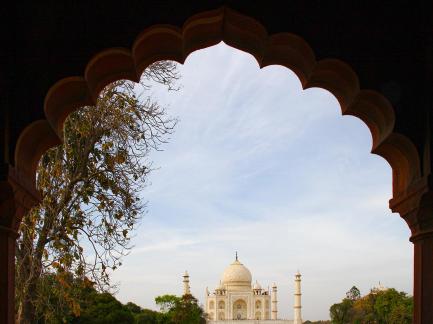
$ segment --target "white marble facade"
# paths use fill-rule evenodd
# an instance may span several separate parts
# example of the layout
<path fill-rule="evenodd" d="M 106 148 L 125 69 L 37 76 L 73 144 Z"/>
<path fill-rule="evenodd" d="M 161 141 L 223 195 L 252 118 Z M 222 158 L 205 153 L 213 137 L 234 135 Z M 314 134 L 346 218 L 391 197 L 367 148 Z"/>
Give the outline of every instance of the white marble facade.
<path fill-rule="evenodd" d="M 251 323 L 260 324 L 302 324 L 300 298 L 301 294 L 300 289 L 300 275 L 298 272 L 295 277 L 299 281 L 295 288 L 295 301 L 296 305 L 295 312 L 296 321 L 290 320 L 283 320 L 278 317 L 277 287 L 274 283 L 271 289 L 263 289 L 257 281 L 253 285 L 251 273 L 238 259 L 237 254 L 235 261 L 226 268 L 223 274 L 222 279 L 213 292 L 210 292 L 206 287 L 205 302 L 205 312 L 208 314 L 209 324 L 225 324 L 236 323 L 240 320 L 245 324 Z M 184 288 L 189 290 L 189 284 Z"/>

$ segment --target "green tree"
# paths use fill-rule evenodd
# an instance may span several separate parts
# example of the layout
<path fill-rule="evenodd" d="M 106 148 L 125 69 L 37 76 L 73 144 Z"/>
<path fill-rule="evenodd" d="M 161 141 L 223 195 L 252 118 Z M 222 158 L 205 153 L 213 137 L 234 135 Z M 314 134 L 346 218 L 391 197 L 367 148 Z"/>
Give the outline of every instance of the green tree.
<path fill-rule="evenodd" d="M 360 290 L 355 286 L 353 286 L 346 294 L 346 298 L 351 300 L 353 301 L 358 300 L 361 296 Z"/>
<path fill-rule="evenodd" d="M 392 288 L 384 291 L 377 292 L 377 295 L 374 307 L 375 311 L 377 315 L 377 319 L 379 323 L 393 323 L 397 324 L 404 323 L 412 323 L 412 315 L 413 303 L 412 298 L 408 297 L 406 293 L 400 292 Z"/>
<path fill-rule="evenodd" d="M 349 299 L 345 298 L 341 303 L 338 303 L 331 306 L 330 311 L 330 315 L 332 323 L 337 324 L 344 324 L 351 323 L 352 311 L 353 301 Z"/>
<path fill-rule="evenodd" d="M 162 323 L 173 324 L 206 324 L 206 315 L 201 307 L 199 306 L 196 298 L 189 294 L 179 297 L 172 295 L 167 295 L 159 296 L 155 298 L 156 303 L 160 308 L 163 313 L 162 319 Z"/>
<path fill-rule="evenodd" d="M 178 303 L 180 303 L 181 298 L 177 296 L 173 295 L 166 294 L 166 295 L 159 296 L 155 298 L 155 301 L 156 305 L 160 308 L 161 312 L 166 313 L 175 308 Z"/>
<path fill-rule="evenodd" d="M 96 291 L 87 299 L 87 303 L 83 307 L 79 317 L 74 318 L 71 322 L 77 324 L 114 324 L 123 323 L 121 324 L 136 323 L 133 315 L 128 308 L 121 304 L 115 297 L 108 293 L 97 293 Z"/>
<path fill-rule="evenodd" d="M 173 323 L 180 324 L 206 324 L 206 317 L 203 309 L 199 306 L 196 298 L 189 294 L 187 295 L 183 295 L 180 300 L 172 311 L 172 315 L 171 319 Z"/>
<path fill-rule="evenodd" d="M 78 313 L 80 309 L 80 303 L 95 291 L 90 282 L 76 279 L 69 273 L 64 273 L 61 278 L 51 273 L 44 273 L 38 280 L 37 290 L 41 299 L 38 301 L 35 313 L 37 322 L 42 323 L 62 323 L 71 321 L 74 313 Z M 68 294 L 64 294 L 63 286 L 68 286 Z M 78 301 L 78 302 L 71 304 L 70 301 L 72 299 Z"/>
<path fill-rule="evenodd" d="M 16 295 L 18 310 L 18 321 L 22 323 L 34 323 L 40 300 L 51 301 L 40 295 L 46 292 L 38 282 L 44 273 L 51 273 L 59 283 L 56 302 L 62 299 L 70 304 L 70 309 L 79 312 L 78 303 L 69 291 L 70 287 L 65 279 L 70 273 L 79 278 L 89 278 L 101 292 L 111 288 L 109 273 L 121 265 L 121 258 L 128 252 L 131 232 L 145 210 L 145 204 L 139 200 L 138 193 L 145 183 L 152 166 L 148 154 L 153 150 L 158 150 L 161 144 L 166 142 L 176 123 L 174 119 L 168 117 L 163 107 L 149 98 L 143 98 L 136 94 L 137 85 L 128 81 L 117 81 L 103 89 L 95 107 L 84 107 L 68 116 L 64 126 L 64 143 L 50 150 L 42 157 L 37 170 L 37 185 L 42 195 L 42 203 L 23 218 L 20 229 L 20 236 L 17 243 L 16 264 Z M 148 89 L 150 82 L 155 81 L 172 88 L 178 77 L 176 66 L 170 62 L 157 62 L 145 70 L 141 90 Z M 43 309 L 55 312 L 57 305 L 53 304 Z"/>
<path fill-rule="evenodd" d="M 36 319 L 35 323 L 41 324 L 52 323 L 69 323 L 76 324 L 99 323 L 120 323 L 151 324 L 169 324 L 174 323 L 172 317 L 178 312 L 176 309 L 178 303 L 181 303 L 182 298 L 171 295 L 165 296 L 161 296 L 158 300 L 169 308 L 163 313 L 143 308 L 133 302 L 129 302 L 124 305 L 117 300 L 114 296 L 109 293 L 99 293 L 93 286 L 91 282 L 74 277 L 71 273 L 64 277 L 65 282 L 70 288 L 68 292 L 72 294 L 74 299 L 77 303 L 72 305 L 79 308 L 79 312 L 71 309 L 71 304 L 67 302 L 67 296 L 64 295 L 57 277 L 55 275 L 45 273 L 38 282 L 42 287 L 37 289 L 43 289 L 48 292 L 40 295 L 49 299 L 39 302 L 36 311 Z M 53 306 L 57 307 L 56 311 L 49 310 L 45 309 Z M 189 317 L 180 323 L 189 323 Z M 171 310 L 170 314 L 166 313 Z"/>
<path fill-rule="evenodd" d="M 390 322 L 390 323 L 401 324 L 407 324 L 412 323 L 413 304 L 411 300 L 406 302 L 395 306 L 392 310 L 388 317 Z"/>
<path fill-rule="evenodd" d="M 355 298 L 344 298 L 341 303 L 338 303 L 331 306 L 330 311 L 331 319 L 332 323 L 339 324 L 353 323 L 356 324 L 408 324 L 412 322 L 413 298 L 403 292 L 399 292 L 392 288 L 383 290 L 373 289 L 367 296 L 357 296 L 357 294 L 347 294 L 346 296 Z"/>
<path fill-rule="evenodd" d="M 151 310 L 147 309 L 143 309 L 140 313 L 135 316 L 135 320 L 136 324 L 155 324 L 159 323 L 162 324 L 164 323 L 164 319 L 162 314 L 158 312 Z"/>
<path fill-rule="evenodd" d="M 143 309 L 139 306 L 134 303 L 130 302 L 128 302 L 125 306 L 125 308 L 129 310 L 131 313 L 136 314 L 137 314 L 141 313 Z"/>
<path fill-rule="evenodd" d="M 376 323 L 376 319 L 377 317 L 374 308 L 375 301 L 376 299 L 376 295 L 371 293 L 367 295 L 356 300 L 353 304 L 351 312 L 351 319 L 353 323 L 362 324 L 360 323 L 367 324 L 372 323 L 370 324 Z"/>

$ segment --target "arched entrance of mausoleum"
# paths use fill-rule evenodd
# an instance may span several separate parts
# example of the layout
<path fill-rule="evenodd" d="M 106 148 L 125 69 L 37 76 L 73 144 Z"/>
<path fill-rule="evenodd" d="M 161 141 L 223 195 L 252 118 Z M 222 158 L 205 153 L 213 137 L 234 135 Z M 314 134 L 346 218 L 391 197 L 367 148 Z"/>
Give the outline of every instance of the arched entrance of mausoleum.
<path fill-rule="evenodd" d="M 248 310 L 247 303 L 242 299 L 237 299 L 233 304 L 232 309 L 233 319 L 238 320 L 243 320 L 248 318 Z"/>

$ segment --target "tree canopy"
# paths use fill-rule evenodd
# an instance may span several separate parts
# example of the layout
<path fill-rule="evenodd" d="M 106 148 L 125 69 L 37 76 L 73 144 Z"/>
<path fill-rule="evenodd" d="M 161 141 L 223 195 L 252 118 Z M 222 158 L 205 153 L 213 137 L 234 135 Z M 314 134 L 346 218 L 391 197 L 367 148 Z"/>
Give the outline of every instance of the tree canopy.
<path fill-rule="evenodd" d="M 330 314 L 332 323 L 339 324 L 346 324 L 350 323 L 363 324 L 387 324 L 391 323 L 396 324 L 412 324 L 413 298 L 403 292 L 399 292 L 393 288 L 385 289 L 384 290 L 372 289 L 369 294 L 362 296 L 356 287 L 352 287 L 347 293 L 345 298 L 339 303 L 332 305 L 330 309 Z"/>
<path fill-rule="evenodd" d="M 87 324 L 115 324 L 119 323 L 126 324 L 206 324 L 204 311 L 198 304 L 196 299 L 191 295 L 185 295 L 181 297 L 173 295 L 163 295 L 155 298 L 156 304 L 160 309 L 160 311 L 145 309 L 132 302 L 128 302 L 124 304 L 117 300 L 114 295 L 108 292 L 98 292 L 93 283 L 88 281 L 76 278 L 71 272 L 66 278 L 66 283 L 70 288 L 68 292 L 72 294 L 76 303 L 72 304 L 65 301 L 63 292 L 56 276 L 52 274 L 43 274 L 39 281 L 44 284 L 44 289 L 50 292 L 43 296 L 50 296 L 51 301 L 45 300 L 41 301 L 35 312 L 35 323 L 41 324 L 56 323 Z M 55 311 L 46 309 L 46 307 L 52 307 L 52 304 L 56 306 Z M 73 308 L 78 307 L 79 311 Z"/>
<path fill-rule="evenodd" d="M 355 286 L 353 286 L 346 294 L 346 298 L 350 300 L 355 301 L 361 298 L 361 294 L 359 289 Z"/>
<path fill-rule="evenodd" d="M 56 310 L 54 302 L 76 304 L 71 308 L 79 313 L 78 302 L 71 291 L 67 278 L 70 274 L 93 282 L 100 292 L 112 288 L 109 273 L 121 265 L 122 257 L 129 252 L 131 233 L 146 210 L 146 204 L 140 200 L 139 192 L 147 183 L 147 177 L 153 166 L 149 157 L 150 152 L 159 149 L 173 131 L 177 119 L 168 117 L 164 108 L 144 94 L 152 82 L 159 82 L 171 89 L 178 78 L 176 66 L 173 62 L 164 61 L 152 64 L 145 70 L 141 84 L 141 95 L 137 91 L 139 85 L 124 80 L 111 83 L 103 89 L 95 106 L 82 107 L 67 118 L 64 125 L 64 143 L 45 152 L 37 168 L 37 184 L 42 196 L 42 203 L 25 215 L 21 224 L 16 256 L 16 288 L 18 312 L 18 321 L 22 323 L 35 323 L 36 309 L 43 307 L 47 312 Z M 54 301 L 42 294 L 47 293 L 40 281 L 44 274 L 51 274 L 50 279 L 59 281 L 57 297 Z M 49 306 L 39 305 L 41 300 L 53 303 Z"/>
<path fill-rule="evenodd" d="M 206 324 L 206 315 L 201 307 L 199 306 L 196 298 L 190 294 L 179 297 L 172 295 L 165 295 L 156 297 L 155 300 L 156 304 L 160 307 L 163 315 L 163 323 L 172 324 L 181 324 L 185 323 L 196 324 Z"/>

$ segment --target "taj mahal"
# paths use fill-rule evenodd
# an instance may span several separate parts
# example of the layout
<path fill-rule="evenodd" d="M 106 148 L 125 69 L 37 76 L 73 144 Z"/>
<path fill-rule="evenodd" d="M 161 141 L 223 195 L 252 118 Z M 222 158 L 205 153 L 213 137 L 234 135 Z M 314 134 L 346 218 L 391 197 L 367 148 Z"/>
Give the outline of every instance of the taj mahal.
<path fill-rule="evenodd" d="M 257 280 L 253 285 L 251 271 L 240 262 L 236 253 L 235 261 L 228 266 L 224 271 L 221 280 L 213 292 L 206 288 L 205 294 L 204 309 L 208 317 L 208 324 L 229 324 L 234 323 L 253 324 L 302 324 L 301 305 L 301 275 L 299 271 L 295 274 L 294 283 L 294 315 L 293 320 L 281 319 L 278 315 L 278 304 L 277 287 L 274 282 L 271 289 L 263 289 Z M 183 277 L 184 290 L 184 294 L 190 294 L 189 276 L 186 271 Z"/>

